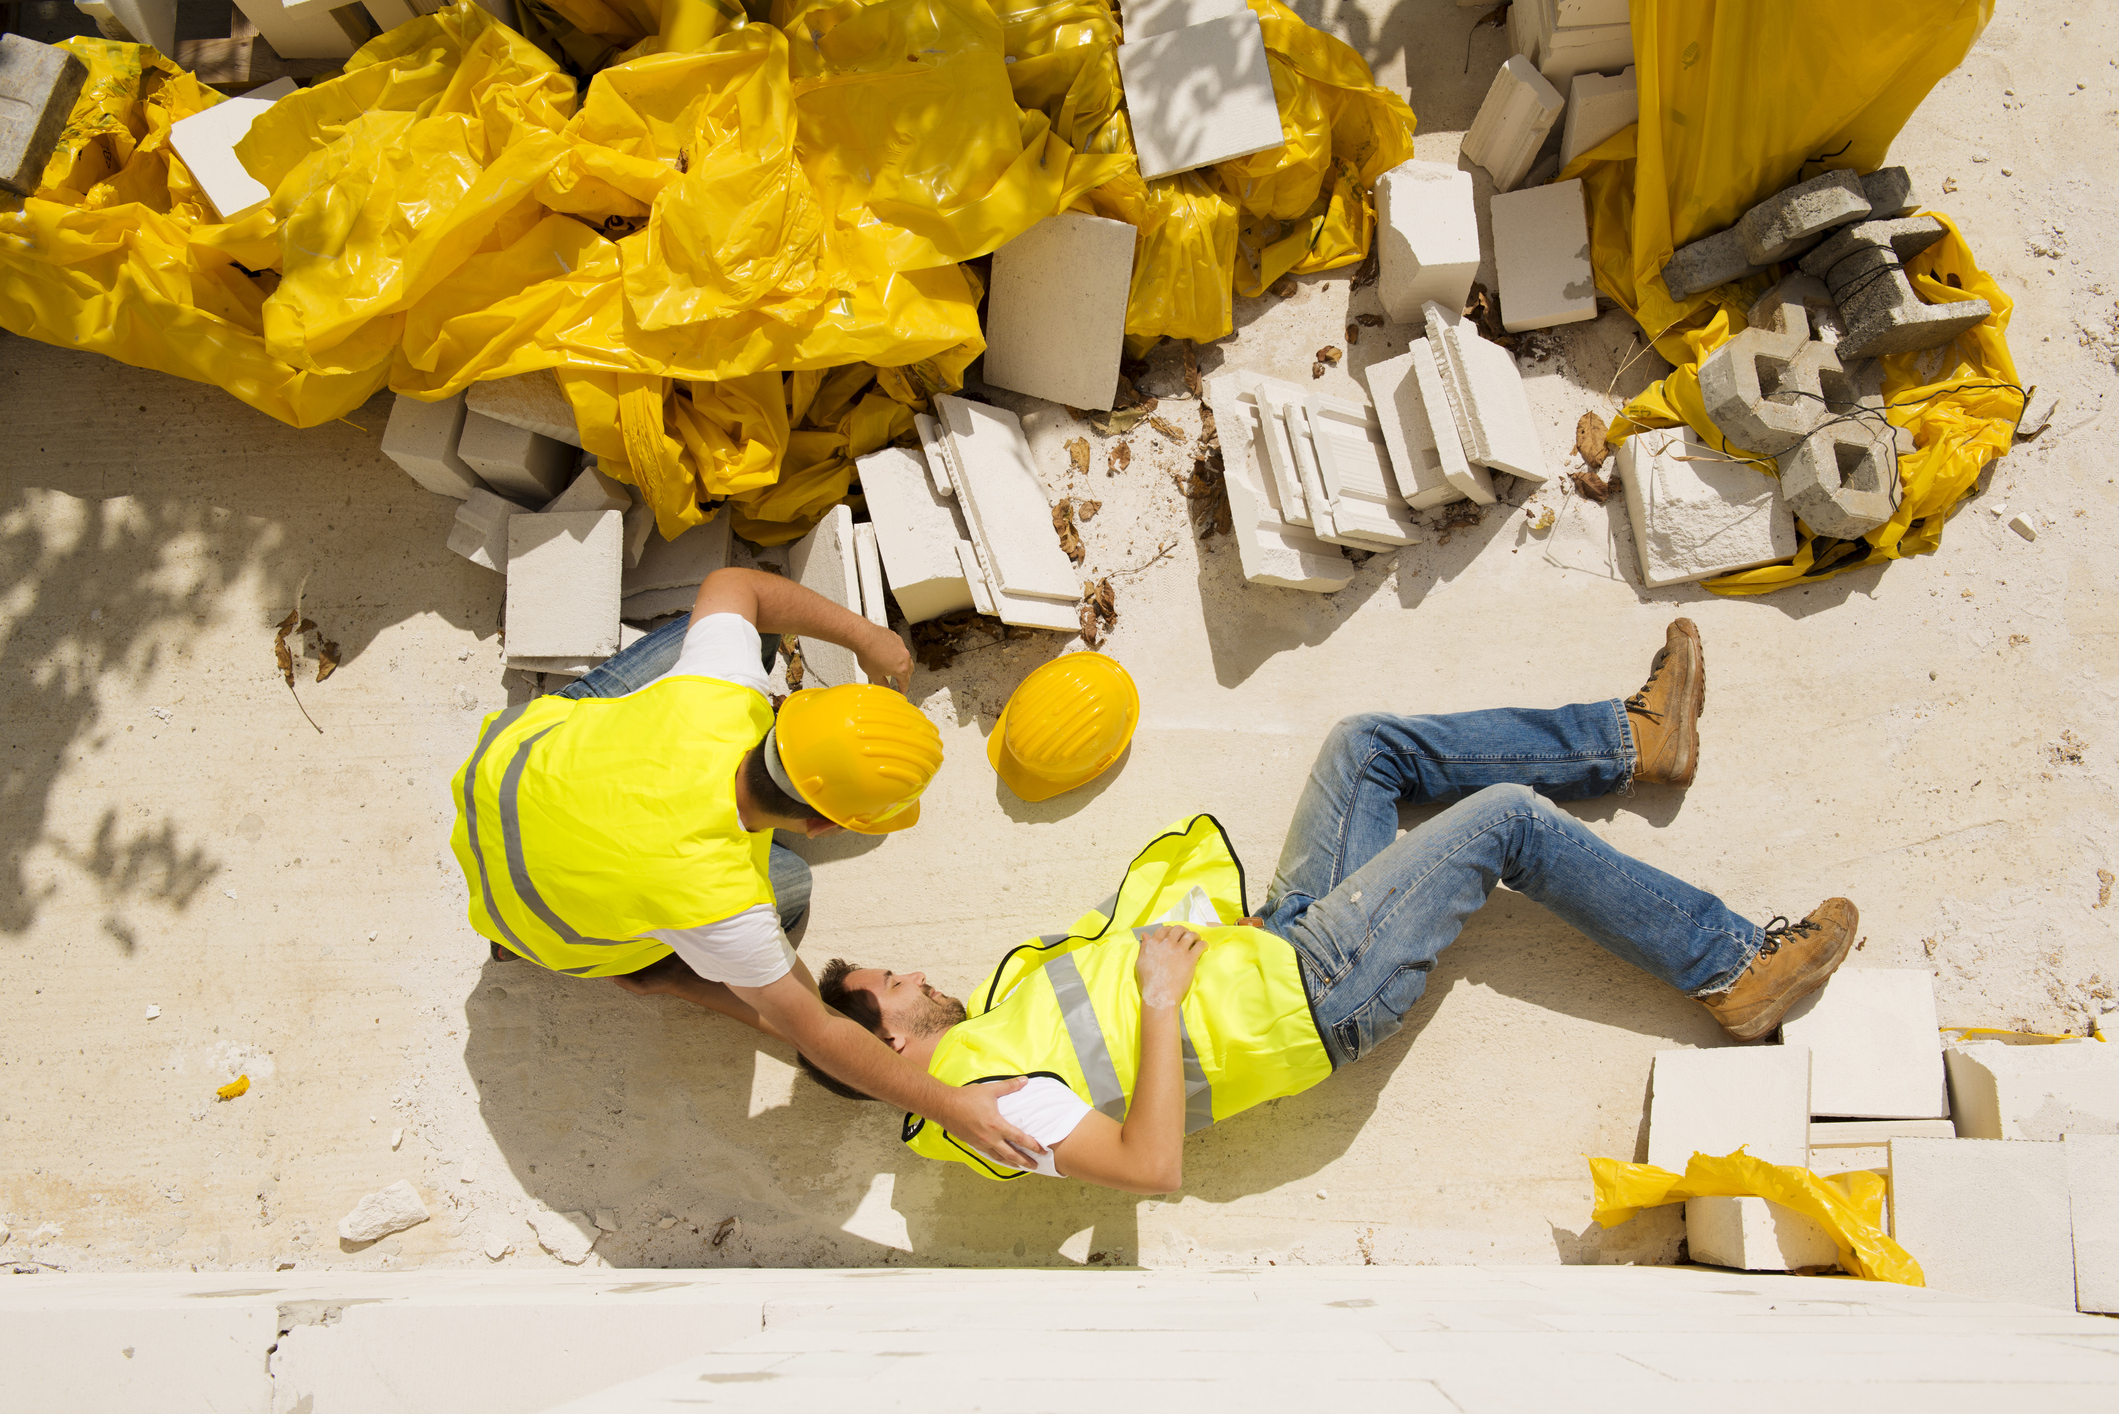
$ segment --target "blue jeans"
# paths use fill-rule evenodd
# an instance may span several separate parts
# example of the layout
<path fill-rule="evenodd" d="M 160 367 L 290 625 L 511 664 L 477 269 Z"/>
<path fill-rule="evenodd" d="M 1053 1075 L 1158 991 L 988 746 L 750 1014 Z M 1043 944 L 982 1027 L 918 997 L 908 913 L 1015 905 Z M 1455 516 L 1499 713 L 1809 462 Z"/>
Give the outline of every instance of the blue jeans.
<path fill-rule="evenodd" d="M 690 619 L 689 613 L 676 617 L 553 695 L 571 698 L 618 697 L 636 691 L 669 671 L 679 657 Z M 806 911 L 812 892 L 811 870 L 805 860 L 775 839 L 769 855 L 769 876 L 783 930 L 794 930 Z M 761 635 L 761 653 L 765 670 L 770 673 L 780 646 L 780 635 Z"/>
<path fill-rule="evenodd" d="M 1635 766 L 1635 749 L 1624 705 L 1613 700 L 1549 710 L 1507 709 L 1424 717 L 1365 714 L 1338 722 L 1312 768 L 1264 907 L 1264 924 L 1295 947 L 1321 1039 L 1335 1067 L 1359 1058 L 1396 1032 L 1423 994 L 1435 959 L 1499 882 L 1529 896 L 1615 955 L 1696 998 L 1723 992 L 1744 975 L 1764 933 L 1707 893 L 1613 849 L 1550 802 L 1596 797 L 1626 787 Z M 1400 838 L 1397 833 L 1399 803 L 1454 805 Z"/>

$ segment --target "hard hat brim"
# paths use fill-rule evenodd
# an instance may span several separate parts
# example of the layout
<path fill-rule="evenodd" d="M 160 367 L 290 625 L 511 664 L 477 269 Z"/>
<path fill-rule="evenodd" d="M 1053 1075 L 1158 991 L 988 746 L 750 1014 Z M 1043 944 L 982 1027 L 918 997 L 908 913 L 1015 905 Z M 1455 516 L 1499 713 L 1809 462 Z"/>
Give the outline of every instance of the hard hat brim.
<path fill-rule="evenodd" d="M 856 823 L 849 819 L 834 819 L 834 823 L 851 832 L 867 835 L 881 835 L 898 832 L 916 825 L 920 817 L 920 802 L 915 800 L 899 813 L 880 823 Z"/>

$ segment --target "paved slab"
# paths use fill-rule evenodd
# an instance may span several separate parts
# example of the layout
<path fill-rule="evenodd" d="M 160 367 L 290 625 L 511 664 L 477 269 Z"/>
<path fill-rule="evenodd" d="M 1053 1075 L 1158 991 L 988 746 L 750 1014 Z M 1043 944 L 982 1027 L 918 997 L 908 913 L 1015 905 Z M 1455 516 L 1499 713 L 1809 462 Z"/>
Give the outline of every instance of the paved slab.
<path fill-rule="evenodd" d="M 1247 9 L 1120 45 L 1117 56 L 1142 177 L 1152 179 L 1279 147 L 1285 142 L 1257 17 Z"/>
<path fill-rule="evenodd" d="M 2067 1159 L 2063 1144 L 1971 1139 L 1893 1139 L 1890 1143 L 1893 1236 L 1921 1266 L 1928 1285 L 1936 1290 L 2066 1310 L 2074 1306 L 2075 1289 Z"/>

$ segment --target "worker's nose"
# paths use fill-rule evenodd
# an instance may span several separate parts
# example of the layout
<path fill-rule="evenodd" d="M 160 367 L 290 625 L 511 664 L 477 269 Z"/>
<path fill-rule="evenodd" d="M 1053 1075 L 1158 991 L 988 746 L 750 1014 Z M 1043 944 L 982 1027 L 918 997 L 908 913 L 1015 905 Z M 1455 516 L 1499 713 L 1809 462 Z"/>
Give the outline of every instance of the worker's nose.
<path fill-rule="evenodd" d="M 924 973 L 918 972 L 907 975 L 907 981 L 916 987 L 924 987 L 925 983 Z"/>

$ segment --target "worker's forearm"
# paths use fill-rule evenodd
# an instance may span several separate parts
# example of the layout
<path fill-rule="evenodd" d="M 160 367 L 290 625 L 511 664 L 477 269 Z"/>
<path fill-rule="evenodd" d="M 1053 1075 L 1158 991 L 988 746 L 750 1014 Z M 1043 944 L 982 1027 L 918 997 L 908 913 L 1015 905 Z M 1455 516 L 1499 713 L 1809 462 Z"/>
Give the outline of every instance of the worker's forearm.
<path fill-rule="evenodd" d="M 702 585 L 695 613 L 751 610 L 748 615 L 761 634 L 783 634 L 824 639 L 860 654 L 872 652 L 880 645 L 897 643 L 895 636 L 866 619 L 787 578 L 757 570 L 727 568 L 713 572 Z"/>
<path fill-rule="evenodd" d="M 886 1103 L 947 1125 L 953 1113 L 958 1090 L 937 1080 L 902 1057 L 868 1031 L 836 1013 L 828 1012 L 796 1045 L 831 1075 Z"/>
<path fill-rule="evenodd" d="M 777 1040 L 788 1040 L 755 1009 L 740 999 L 724 984 L 693 976 L 675 993 L 683 1000 L 742 1022 Z"/>
<path fill-rule="evenodd" d="M 1141 1056 L 1133 1092 L 1119 1139 L 1138 1173 L 1157 1175 L 1168 1183 L 1163 1192 L 1179 1186 L 1182 1164 L 1184 1098 L 1178 1006 L 1143 1006 L 1141 1021 Z"/>

